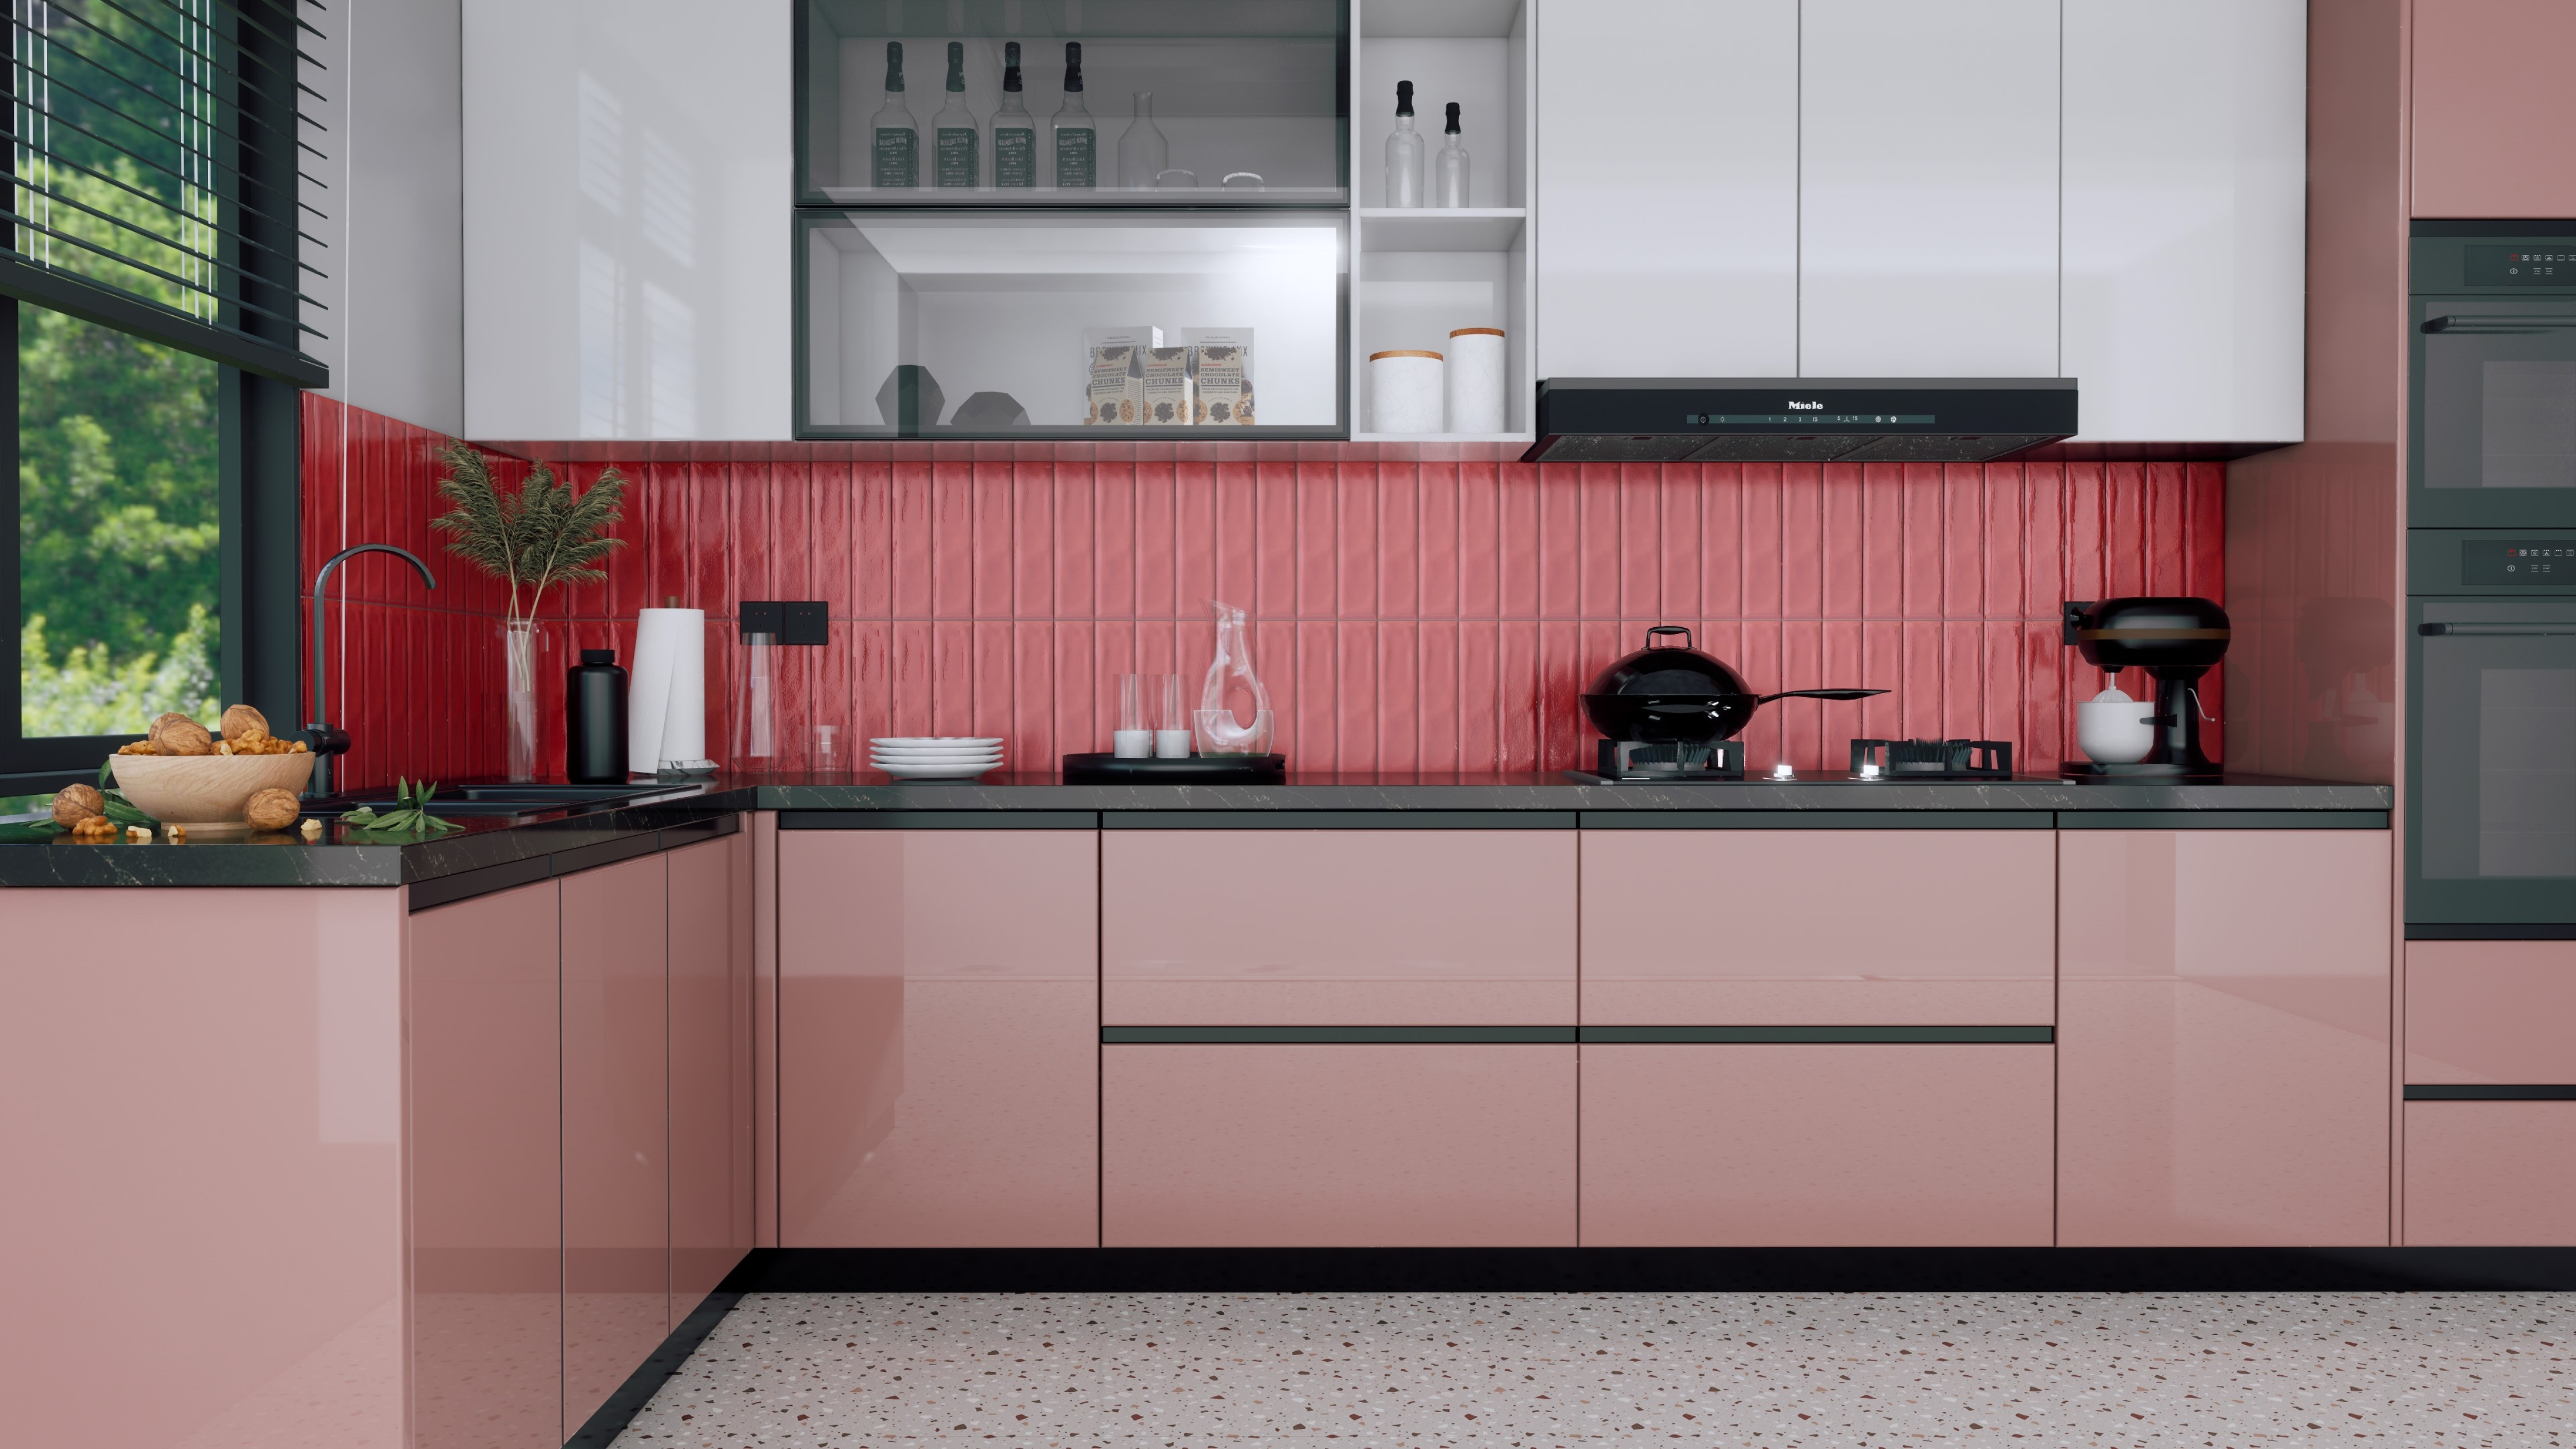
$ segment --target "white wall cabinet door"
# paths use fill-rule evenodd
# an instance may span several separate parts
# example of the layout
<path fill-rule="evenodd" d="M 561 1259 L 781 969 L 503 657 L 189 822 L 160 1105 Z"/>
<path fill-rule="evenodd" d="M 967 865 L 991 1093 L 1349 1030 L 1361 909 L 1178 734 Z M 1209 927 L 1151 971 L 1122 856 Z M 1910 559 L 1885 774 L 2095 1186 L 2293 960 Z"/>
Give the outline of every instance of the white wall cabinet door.
<path fill-rule="evenodd" d="M 464 114 L 465 429 L 483 439 L 787 439 L 790 435 L 791 8 L 782 4 L 725 7 L 718 22 L 704 5 L 675 0 L 464 0 Z"/>
<path fill-rule="evenodd" d="M 2302 437 L 2306 3 L 2302 0 L 2065 0 L 2063 370 L 2080 384 L 2081 441 L 2296 441 Z"/>
<path fill-rule="evenodd" d="M 1538 377 L 1787 376 L 1796 372 L 1798 0 L 1635 0 L 1616 6 L 1558 4 L 1539 6 L 1537 191 Z"/>
<path fill-rule="evenodd" d="M 1800 39 L 1799 373 L 1815 377 L 2049 377 L 2058 375 L 2058 261 L 2059 0 L 1804 0 Z"/>

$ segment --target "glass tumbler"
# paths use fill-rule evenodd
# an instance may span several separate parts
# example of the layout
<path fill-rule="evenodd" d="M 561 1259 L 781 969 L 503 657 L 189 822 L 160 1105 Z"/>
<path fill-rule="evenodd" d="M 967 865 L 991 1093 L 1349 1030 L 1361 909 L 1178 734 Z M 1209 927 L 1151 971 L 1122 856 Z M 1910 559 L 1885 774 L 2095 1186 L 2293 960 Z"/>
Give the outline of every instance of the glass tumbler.
<path fill-rule="evenodd" d="M 1193 720 L 1184 703 L 1182 676 L 1175 672 L 1154 676 L 1158 686 L 1154 755 L 1158 759 L 1189 759 L 1193 751 Z"/>
<path fill-rule="evenodd" d="M 1143 759 L 1152 757 L 1154 750 L 1154 730 L 1148 710 L 1148 683 L 1156 677 L 1142 674 L 1128 673 L 1119 675 L 1119 719 L 1113 734 L 1113 757 L 1120 759 Z"/>

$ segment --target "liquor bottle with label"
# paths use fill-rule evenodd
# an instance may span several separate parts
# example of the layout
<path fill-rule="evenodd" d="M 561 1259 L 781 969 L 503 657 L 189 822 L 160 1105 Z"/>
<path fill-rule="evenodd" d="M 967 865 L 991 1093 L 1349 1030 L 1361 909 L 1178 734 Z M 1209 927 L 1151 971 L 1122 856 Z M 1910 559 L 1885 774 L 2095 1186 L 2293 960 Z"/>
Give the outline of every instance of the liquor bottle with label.
<path fill-rule="evenodd" d="M 1412 81 L 1399 81 L 1395 127 L 1385 145 L 1385 206 L 1417 208 L 1424 206 L 1424 139 L 1416 130 Z"/>
<path fill-rule="evenodd" d="M 965 104 L 964 49 L 962 42 L 952 41 L 948 43 L 945 106 L 932 120 L 935 140 L 935 184 L 942 188 L 975 188 L 981 184 L 981 135 L 979 126 Z"/>
<path fill-rule="evenodd" d="M 1061 188 L 1094 188 L 1097 184 L 1097 138 L 1094 120 L 1085 107 L 1080 42 L 1067 42 L 1063 105 L 1052 119 L 1050 128 L 1054 186 Z"/>
<path fill-rule="evenodd" d="M 992 122 L 994 184 L 1001 188 L 1034 188 L 1038 183 L 1039 160 L 1036 125 L 1024 102 L 1019 42 L 1005 44 L 1005 67 L 1000 108 Z"/>
<path fill-rule="evenodd" d="M 1133 96 L 1133 120 L 1118 144 L 1116 185 L 1130 188 L 1148 188 L 1156 186 L 1158 177 L 1168 166 L 1168 147 L 1166 139 L 1154 122 L 1152 92 L 1138 91 Z"/>
<path fill-rule="evenodd" d="M 1462 140 L 1459 103 L 1451 102 L 1446 104 L 1445 137 L 1444 146 L 1435 156 L 1434 206 L 1444 208 L 1464 208 L 1469 206 L 1469 157 Z"/>
<path fill-rule="evenodd" d="M 882 189 L 919 187 L 920 142 L 918 124 L 906 104 L 901 41 L 888 41 L 885 104 L 872 120 L 872 185 Z"/>

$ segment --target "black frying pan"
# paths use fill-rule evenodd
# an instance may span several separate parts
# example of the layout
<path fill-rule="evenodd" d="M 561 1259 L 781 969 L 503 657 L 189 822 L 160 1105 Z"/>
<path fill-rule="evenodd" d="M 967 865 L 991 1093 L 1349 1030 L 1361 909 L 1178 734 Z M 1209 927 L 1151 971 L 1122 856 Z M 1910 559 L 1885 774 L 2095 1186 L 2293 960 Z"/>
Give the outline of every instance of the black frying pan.
<path fill-rule="evenodd" d="M 1789 697 L 1852 701 L 1888 692 L 1874 689 L 1810 689 L 1758 694 L 1730 666 L 1690 646 L 1690 631 L 1680 626 L 1651 627 L 1647 646 L 1613 663 L 1597 677 L 1591 690 L 1581 696 L 1589 720 L 1606 737 L 1615 741 L 1706 743 L 1730 738 L 1739 733 L 1762 704 Z M 1680 646 L 1657 643 L 1659 638 L 1680 635 Z"/>

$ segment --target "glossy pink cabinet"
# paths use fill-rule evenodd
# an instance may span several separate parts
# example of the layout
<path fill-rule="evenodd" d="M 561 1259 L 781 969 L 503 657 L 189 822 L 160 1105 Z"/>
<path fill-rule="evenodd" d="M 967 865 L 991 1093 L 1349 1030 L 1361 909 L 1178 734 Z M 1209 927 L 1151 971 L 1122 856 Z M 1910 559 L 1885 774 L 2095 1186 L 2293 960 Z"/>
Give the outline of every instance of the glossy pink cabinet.
<path fill-rule="evenodd" d="M 2526 138 L 2554 135 L 2563 125 L 2564 63 L 2576 50 L 2576 8 L 2561 0 L 2421 0 L 2409 7 L 2413 217 L 2560 217 L 2576 214 L 2576 159 L 2557 146 L 2524 144 Z M 2393 68 L 2381 80 L 2393 93 L 2400 80 Z"/>
<path fill-rule="evenodd" d="M 1569 830 L 1182 830 L 1108 830 L 1101 834 L 1101 1019 L 1112 1025 L 1574 1024 L 1576 1017 L 1576 832 Z"/>
<path fill-rule="evenodd" d="M 198 1449 L 202 1446 L 332 1445 L 336 1449 L 403 1449 L 406 1434 L 403 981 L 407 935 L 401 889 L 194 889 L 133 886 L 108 889 L 0 889 L 0 1304 L 0 1442 L 40 1449 Z M 114 846 L 121 853 L 195 847 Z"/>
<path fill-rule="evenodd" d="M 1097 833 L 1087 830 L 929 830 L 779 831 L 779 1098 L 781 1233 L 783 1246 L 1090 1246 L 1098 1243 Z"/>
<path fill-rule="evenodd" d="M 2576 941 L 2407 941 L 2405 1080 L 2419 1083 L 2576 1084 Z"/>
<path fill-rule="evenodd" d="M 408 1013 L 413 1305 L 410 1324 L 416 1449 L 504 1446 L 549 1449 L 565 1440 L 562 1352 L 560 1053 L 557 882 L 548 880 L 411 914 Z"/>
<path fill-rule="evenodd" d="M 2058 1240 L 2062 1245 L 2369 1245 L 2389 1242 L 2391 1066 L 2390 834 L 2382 830 L 2072 831 L 2059 833 Z"/>
<path fill-rule="evenodd" d="M 565 1436 L 569 1438 L 669 1333 L 670 1158 L 669 1149 L 667 857 L 654 854 L 561 877 L 562 946 L 564 1330 Z"/>
<path fill-rule="evenodd" d="M 2054 1019 L 2053 836 L 2047 830 L 1938 830 L 1614 829 L 1582 832 L 1582 1021 L 1587 1025 L 2045 1025 Z"/>
<path fill-rule="evenodd" d="M 1584 1045 L 1581 1072 L 1582 1243 L 1586 1246 L 2047 1246 L 2052 1240 L 2052 1049 L 2044 1044 L 1762 1044 Z"/>
<path fill-rule="evenodd" d="M 1113 1045 L 1102 1048 L 1101 1232 L 1105 1246 L 1572 1246 L 1576 1240 L 1576 1051 L 1572 1045 Z"/>
<path fill-rule="evenodd" d="M 2415 1101 L 2404 1103 L 2405 1242 L 2409 1245 L 2576 1246 L 2576 1101 Z"/>
<path fill-rule="evenodd" d="M 672 851 L 666 857 L 669 876 L 670 1319 L 676 1327 L 753 1247 L 752 837 L 739 833 Z"/>

